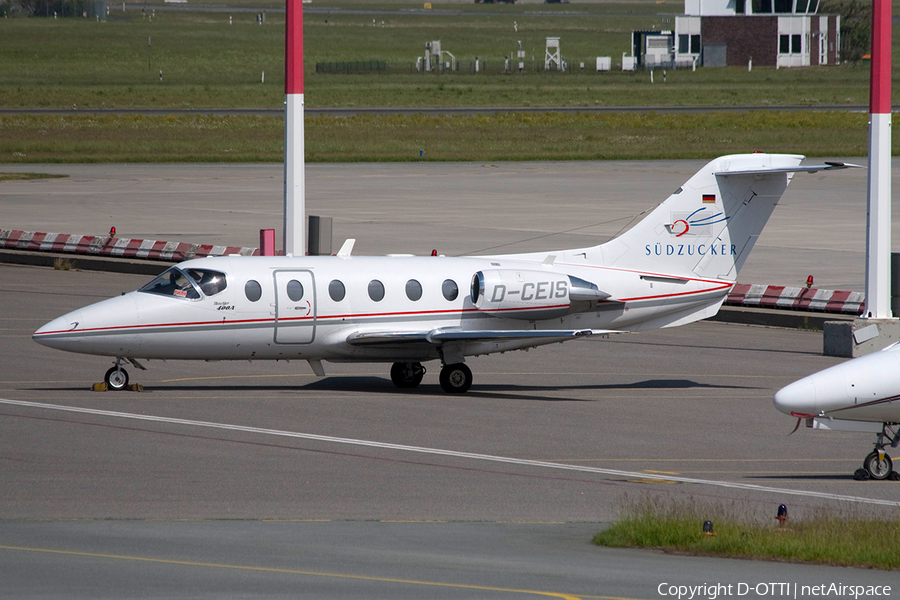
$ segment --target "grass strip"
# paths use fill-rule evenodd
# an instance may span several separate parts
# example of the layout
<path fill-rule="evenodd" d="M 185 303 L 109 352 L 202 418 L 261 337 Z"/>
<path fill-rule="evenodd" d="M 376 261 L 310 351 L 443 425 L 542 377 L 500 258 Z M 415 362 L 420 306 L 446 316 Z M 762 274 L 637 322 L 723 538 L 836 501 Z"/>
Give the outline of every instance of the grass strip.
<path fill-rule="evenodd" d="M 865 156 L 867 149 L 867 114 L 846 112 L 758 111 L 746 113 L 529 113 L 515 112 L 484 115 L 359 115 L 350 117 L 306 116 L 306 161 L 311 162 L 409 161 L 596 160 L 627 159 L 685 159 L 754 151 L 798 153 L 810 156 Z M 0 163 L 147 162 L 278 162 L 283 160 L 283 119 L 279 117 L 186 115 L 153 116 L 131 114 L 123 115 L 0 115 Z M 900 139 L 895 139 L 893 153 L 900 153 Z"/>
<path fill-rule="evenodd" d="M 40 179 L 59 178 L 69 177 L 68 175 L 62 174 L 32 173 L 0 173 L 0 182 L 9 181 L 20 181 Z"/>
<path fill-rule="evenodd" d="M 900 570 L 900 521 L 852 517 L 848 518 L 822 516 L 790 522 L 784 529 L 779 528 L 774 518 L 767 522 L 753 522 L 726 516 L 713 519 L 715 535 L 709 536 L 702 533 L 702 525 L 706 517 L 693 508 L 674 508 L 644 507 L 629 514 L 609 528 L 595 535 L 593 542 L 598 545 L 620 548 L 647 548 L 694 555 L 717 556 L 746 559 L 757 559 L 891 570 Z"/>

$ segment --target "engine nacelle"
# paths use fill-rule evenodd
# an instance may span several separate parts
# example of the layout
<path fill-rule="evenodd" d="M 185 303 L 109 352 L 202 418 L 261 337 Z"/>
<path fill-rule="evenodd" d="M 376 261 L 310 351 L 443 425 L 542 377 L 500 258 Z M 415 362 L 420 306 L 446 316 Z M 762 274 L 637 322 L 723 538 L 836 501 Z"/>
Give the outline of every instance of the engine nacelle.
<path fill-rule="evenodd" d="M 471 289 L 471 299 L 477 309 L 488 314 L 512 319 L 535 320 L 560 317 L 570 313 L 586 310 L 596 306 L 596 302 L 610 296 L 598 290 L 597 286 L 581 279 L 563 274 L 543 271 L 496 269 L 476 272 L 473 277 Z"/>

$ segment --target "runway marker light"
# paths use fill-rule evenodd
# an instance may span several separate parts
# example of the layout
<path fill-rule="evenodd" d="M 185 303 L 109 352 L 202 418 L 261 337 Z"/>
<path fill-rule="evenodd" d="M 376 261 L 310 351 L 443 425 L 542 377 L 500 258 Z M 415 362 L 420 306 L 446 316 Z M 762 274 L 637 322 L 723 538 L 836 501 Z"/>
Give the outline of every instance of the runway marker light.
<path fill-rule="evenodd" d="M 437 251 L 436 249 L 433 249 L 431 255 L 431 256 L 435 257 L 438 256 Z"/>
<path fill-rule="evenodd" d="M 710 520 L 706 520 L 703 524 L 702 529 L 703 534 L 707 536 L 715 536 L 713 524 Z"/>
<path fill-rule="evenodd" d="M 116 235 L 116 227 L 114 226 L 112 226 L 109 232 L 109 236 L 110 238 L 114 238 Z"/>
<path fill-rule="evenodd" d="M 806 281 L 806 285 L 807 289 L 811 288 L 814 282 L 814 278 L 813 275 L 809 275 Z"/>
<path fill-rule="evenodd" d="M 785 504 L 781 504 L 778 508 L 776 518 L 779 522 L 779 527 L 783 529 L 788 518 L 787 508 Z"/>

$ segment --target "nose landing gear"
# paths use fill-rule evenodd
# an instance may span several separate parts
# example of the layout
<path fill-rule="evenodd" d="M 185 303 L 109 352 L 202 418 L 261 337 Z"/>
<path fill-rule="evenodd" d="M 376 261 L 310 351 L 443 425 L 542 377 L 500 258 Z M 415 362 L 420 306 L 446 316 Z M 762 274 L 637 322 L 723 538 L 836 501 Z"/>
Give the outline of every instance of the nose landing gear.
<path fill-rule="evenodd" d="M 115 361 L 115 365 L 105 373 L 104 380 L 108 390 L 119 391 L 126 389 L 129 383 L 129 376 L 127 371 L 121 367 L 122 357 L 117 357 Z M 128 358 L 127 361 L 140 370 L 146 370 L 145 367 L 134 359 Z"/>
<path fill-rule="evenodd" d="M 884 423 L 881 433 L 877 434 L 875 448 L 864 460 L 863 468 L 856 470 L 854 478 L 860 480 L 868 479 L 881 480 L 890 479 L 895 480 L 900 479 L 900 475 L 893 470 L 891 457 L 885 452 L 885 445 L 888 444 L 894 448 L 900 445 L 900 430 L 896 424 L 890 424 Z"/>
<path fill-rule="evenodd" d="M 120 366 L 120 362 L 117 358 L 116 365 L 108 370 L 105 375 L 104 380 L 109 390 L 118 391 L 125 389 L 129 381 L 129 374 Z"/>

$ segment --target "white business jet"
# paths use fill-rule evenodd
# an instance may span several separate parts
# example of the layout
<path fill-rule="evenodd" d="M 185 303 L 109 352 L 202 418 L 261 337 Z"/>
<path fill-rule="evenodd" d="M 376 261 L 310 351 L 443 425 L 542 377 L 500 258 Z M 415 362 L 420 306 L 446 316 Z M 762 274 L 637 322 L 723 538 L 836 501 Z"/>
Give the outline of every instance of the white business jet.
<path fill-rule="evenodd" d="M 465 393 L 473 381 L 465 357 L 529 348 L 609 332 L 629 332 L 680 325 L 715 315 L 723 302 L 760 233 L 795 172 L 845 168 L 843 162 L 801 167 L 799 155 L 750 154 L 721 157 L 709 163 L 630 231 L 602 245 L 569 250 L 480 257 L 351 257 L 348 244 L 334 257 L 221 257 L 190 260 L 176 265 L 136 291 L 71 312 L 41 327 L 32 337 L 37 343 L 66 351 L 116 357 L 105 378 L 110 389 L 121 389 L 129 385 L 123 359 L 142 369 L 140 359 L 257 360 L 306 360 L 317 375 L 324 375 L 323 362 L 392 362 L 391 379 L 400 388 L 413 388 L 423 380 L 425 361 L 441 360 L 440 383 L 445 392 Z"/>
<path fill-rule="evenodd" d="M 875 479 L 887 479 L 892 473 L 892 461 L 885 451 L 886 443 L 895 449 L 900 443 L 900 343 L 895 343 L 880 351 L 848 361 L 813 374 L 784 387 L 775 394 L 774 401 L 777 410 L 798 418 L 797 427 L 803 419 L 807 426 L 814 429 L 867 432 L 876 434 L 875 449 L 864 458 L 863 468 L 866 476 Z"/>

